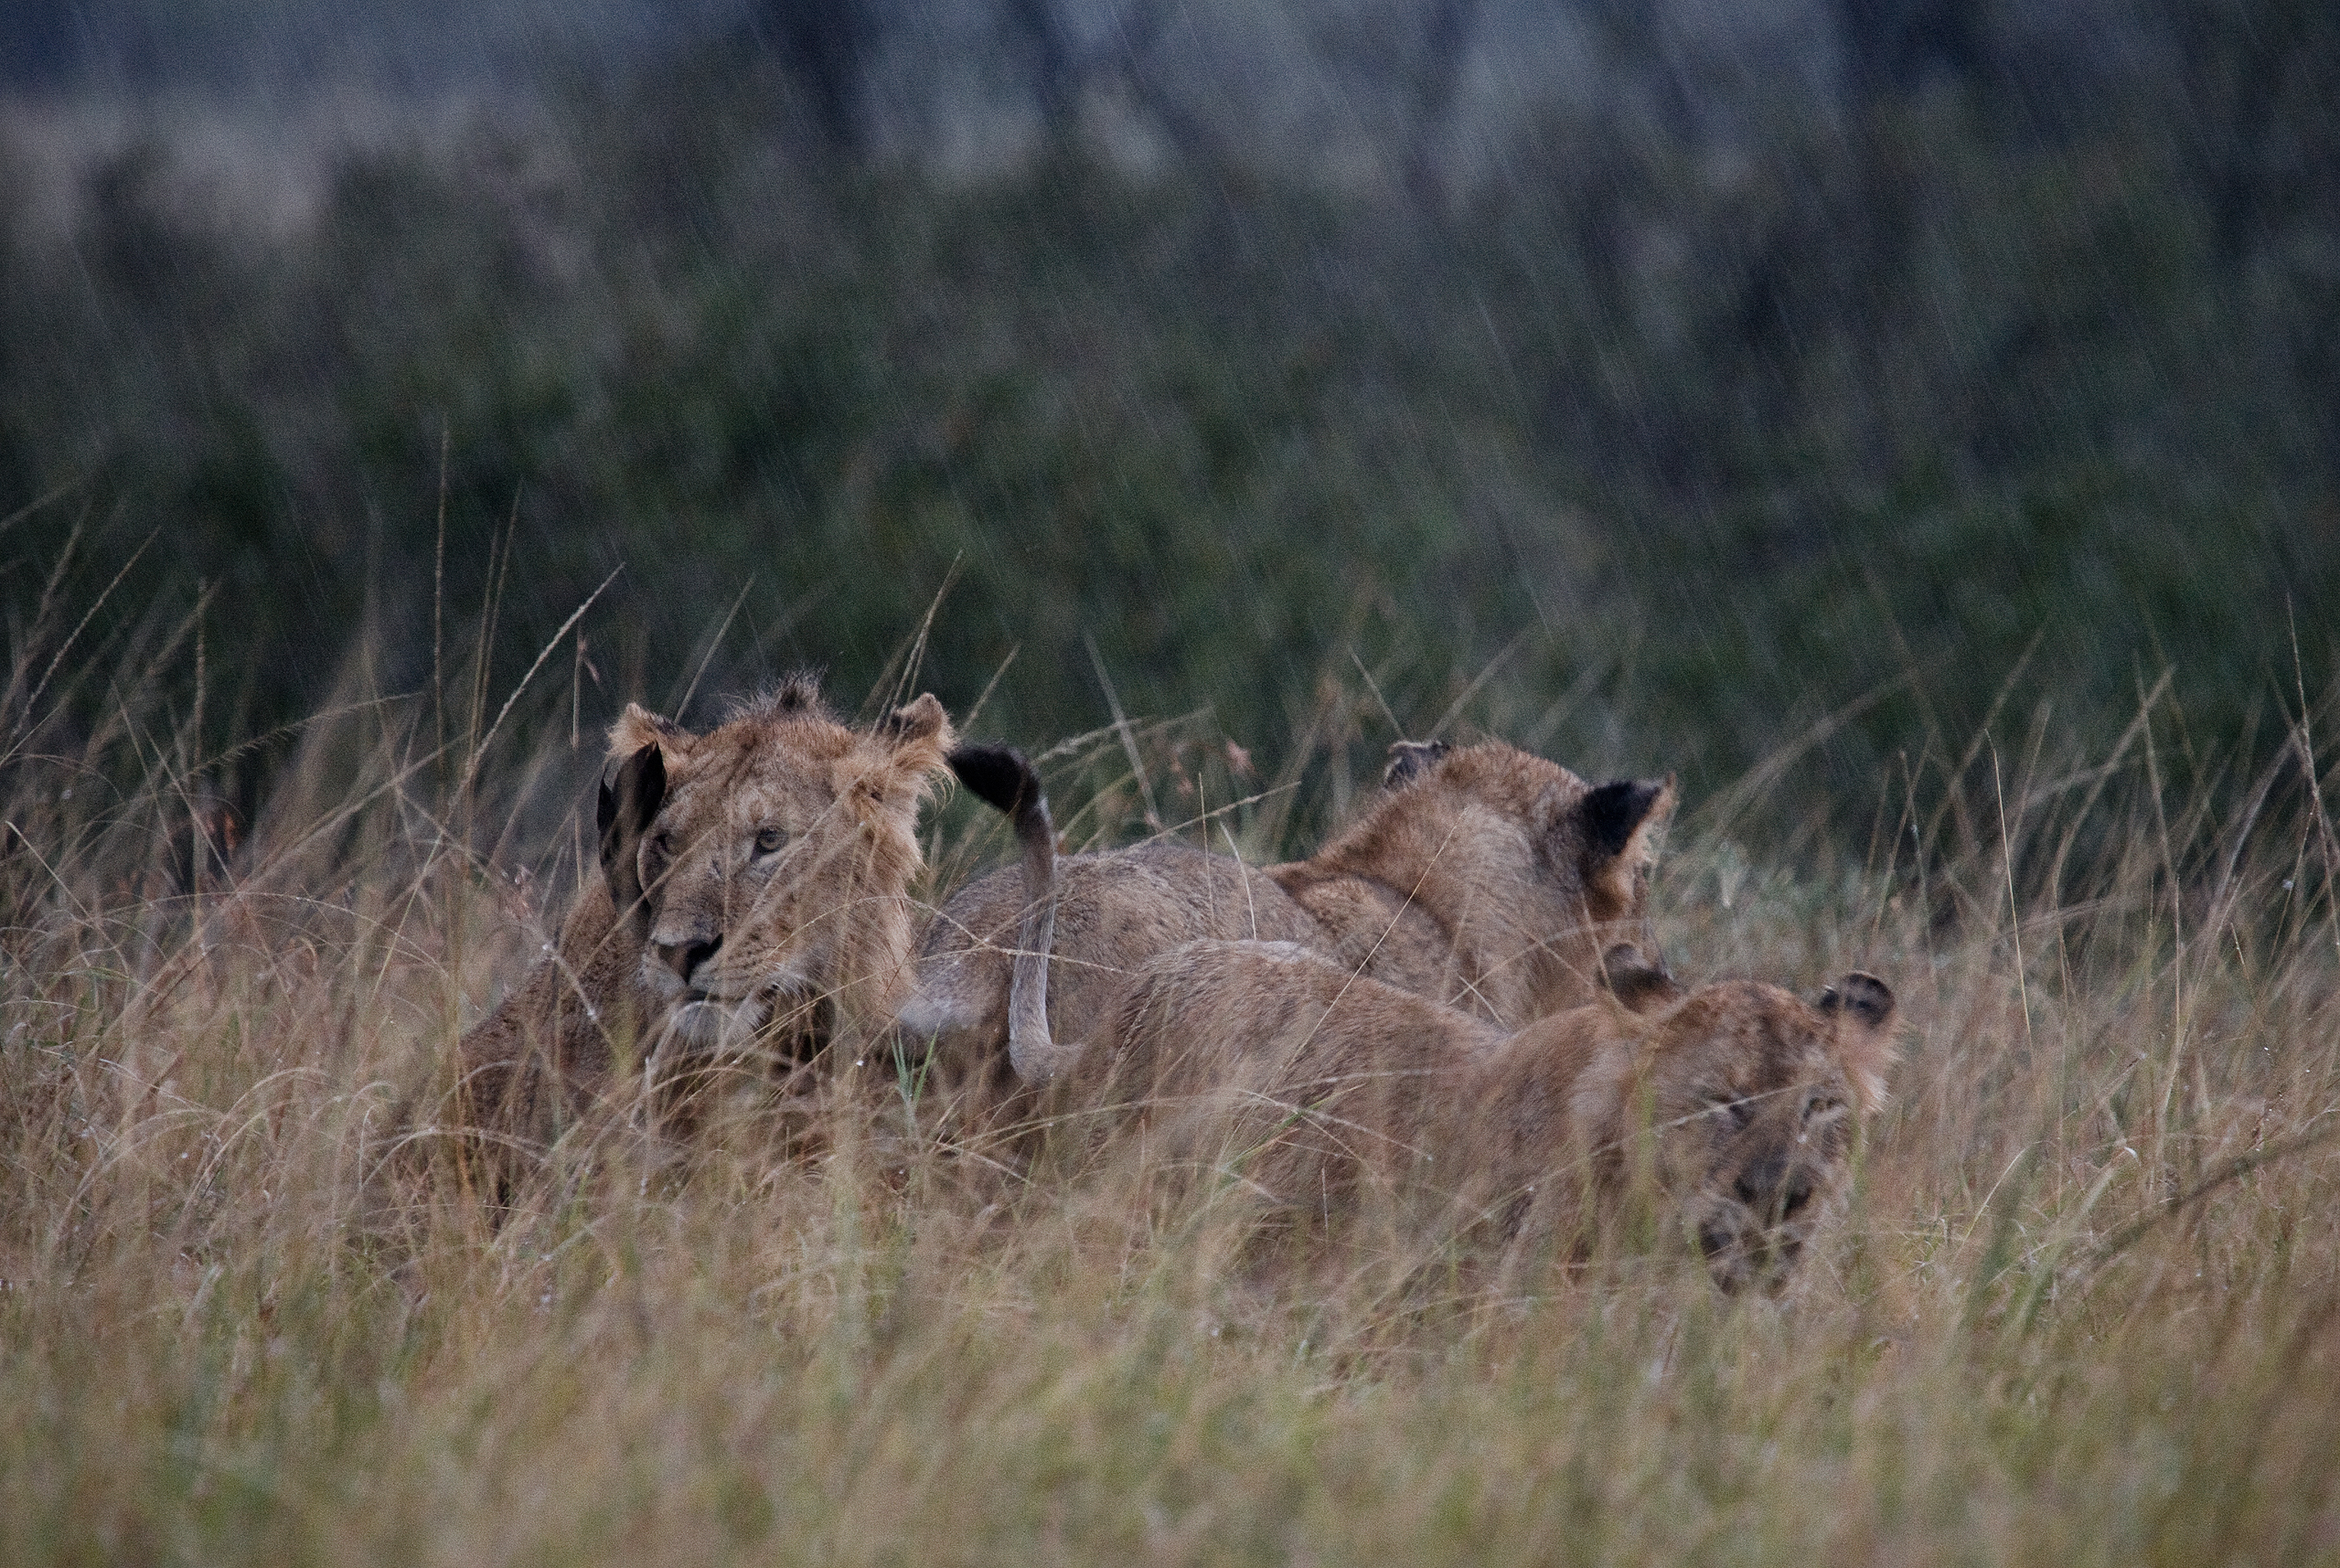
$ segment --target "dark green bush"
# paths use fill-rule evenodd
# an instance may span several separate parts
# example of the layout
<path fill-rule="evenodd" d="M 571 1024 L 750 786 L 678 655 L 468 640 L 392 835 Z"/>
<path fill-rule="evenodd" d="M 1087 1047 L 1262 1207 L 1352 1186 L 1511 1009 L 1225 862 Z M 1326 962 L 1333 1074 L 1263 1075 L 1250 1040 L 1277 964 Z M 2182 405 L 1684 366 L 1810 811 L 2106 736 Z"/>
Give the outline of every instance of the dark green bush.
<path fill-rule="evenodd" d="M 0 507 L 72 486 L 16 528 L 6 595 L 24 603 L 79 522 L 86 601 L 150 533 L 126 604 L 189 600 L 208 581 L 233 606 L 214 659 L 248 667 L 252 722 L 298 715 L 321 701 L 360 622 L 379 634 L 385 688 L 414 690 L 494 617 L 489 688 L 507 690 L 550 633 L 614 566 L 626 570 L 585 623 L 598 716 L 627 693 L 672 703 L 707 657 L 706 693 L 811 661 L 858 696 L 903 648 L 946 583 L 924 678 L 963 708 L 1015 652 L 983 726 L 1031 741 L 1105 722 L 1107 686 L 1131 713 L 1197 709 L 1277 767 L 1300 731 L 1356 754 L 1458 712 L 1592 769 L 1683 767 L 1695 792 L 1866 698 L 1821 754 L 1850 778 L 1972 732 L 2022 661 L 2080 729 L 2115 728 L 2166 667 L 2214 774 L 2246 732 L 2270 737 L 2293 653 L 2324 668 L 2340 561 L 2331 396 L 2340 329 L 2316 265 L 2340 238 L 2330 203 L 2303 199 L 2258 211 L 2244 245 L 2179 134 L 2129 101 L 2054 136 L 2014 136 L 1944 94 L 1881 102 L 1857 123 L 1787 123 L 1726 159 L 1619 123 L 1546 122 L 1512 148 L 1480 194 L 1451 209 L 1309 190 L 1233 166 L 1125 175 L 1067 153 L 959 184 L 816 156 L 761 108 L 762 79 L 705 60 L 566 100 L 548 130 L 483 129 L 449 148 L 353 157 L 313 227 L 279 242 L 208 229 L 151 148 L 103 166 L 67 247 L 15 237 L 0 310 Z"/>

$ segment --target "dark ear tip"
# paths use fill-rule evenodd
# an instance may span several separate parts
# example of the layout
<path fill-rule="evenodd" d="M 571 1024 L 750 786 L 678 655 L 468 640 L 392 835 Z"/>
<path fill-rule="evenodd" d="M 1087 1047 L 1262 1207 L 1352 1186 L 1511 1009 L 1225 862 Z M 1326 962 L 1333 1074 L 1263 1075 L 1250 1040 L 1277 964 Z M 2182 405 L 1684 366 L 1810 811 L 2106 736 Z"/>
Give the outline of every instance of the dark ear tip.
<path fill-rule="evenodd" d="M 662 789 L 665 777 L 665 768 L 662 750 L 656 742 L 640 747 L 622 763 L 617 772 L 617 787 L 622 792 L 631 783 L 636 789 L 646 785 Z"/>
<path fill-rule="evenodd" d="M 628 813 L 635 818 L 628 826 L 636 832 L 646 827 L 662 804 L 668 783 L 663 751 L 654 742 L 639 748 L 617 768 L 614 783 L 603 784 L 603 830 L 607 833 L 621 813 Z"/>
<path fill-rule="evenodd" d="M 1592 848 L 1606 858 L 1623 853 L 1634 833 L 1671 788 L 1671 781 L 1657 783 L 1629 779 L 1611 781 L 1594 787 L 1583 799 L 1579 806 Z"/>
<path fill-rule="evenodd" d="M 923 693 L 911 701 L 886 713 L 878 720 L 875 727 L 879 734 L 891 738 L 934 733 L 948 720 L 946 715 L 938 699 L 930 693 Z"/>
<path fill-rule="evenodd" d="M 1402 741 L 1390 745 L 1383 783 L 1384 788 L 1394 787 L 1408 782 L 1431 768 L 1452 750 L 1449 743 L 1439 741 Z"/>

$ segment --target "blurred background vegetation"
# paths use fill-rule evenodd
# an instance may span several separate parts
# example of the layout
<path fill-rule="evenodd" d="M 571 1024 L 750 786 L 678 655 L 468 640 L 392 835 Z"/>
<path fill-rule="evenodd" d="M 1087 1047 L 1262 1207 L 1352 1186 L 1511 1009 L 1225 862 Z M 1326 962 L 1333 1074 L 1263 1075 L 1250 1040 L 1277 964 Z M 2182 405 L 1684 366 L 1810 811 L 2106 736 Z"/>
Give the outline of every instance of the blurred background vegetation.
<path fill-rule="evenodd" d="M 624 566 L 520 709 L 516 733 L 592 727 L 629 695 L 668 708 L 816 663 L 849 704 L 875 688 L 938 598 L 921 679 L 988 734 L 1035 745 L 1130 714 L 1193 711 L 1277 770 L 1300 735 L 1364 762 L 1404 731 L 1481 725 L 1592 773 L 1681 769 L 1695 800 L 1821 725 L 1811 763 L 1865 824 L 1884 774 L 1956 763 L 1986 720 L 2114 734 L 2170 670 L 2177 772 L 2213 789 L 2282 741 L 2287 704 L 2331 690 L 2340 562 L 2340 14 L 2315 0 L 1830 0 L 1738 8 L 1679 0 L 1289 0 L 1272 7 L 1125 0 L 762 0 L 390 7 L 359 24 L 299 1 L 98 7 L 36 0 L 1 20 L 0 603 L 19 643 L 49 601 L 95 612 L 69 655 L 91 659 L 204 612 L 176 668 L 219 749 L 347 696 L 423 691 L 484 641 L 497 701 L 604 576 Z M 220 760 L 207 784 L 252 807 L 277 754 L 262 746 Z"/>

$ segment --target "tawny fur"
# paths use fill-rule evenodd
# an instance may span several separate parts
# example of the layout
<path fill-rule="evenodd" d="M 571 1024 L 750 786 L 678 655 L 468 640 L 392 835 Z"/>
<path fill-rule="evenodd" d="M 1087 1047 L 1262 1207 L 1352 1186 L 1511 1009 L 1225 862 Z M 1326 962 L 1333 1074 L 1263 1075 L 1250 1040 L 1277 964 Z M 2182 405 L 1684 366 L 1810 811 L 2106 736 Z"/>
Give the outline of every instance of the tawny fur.
<path fill-rule="evenodd" d="M 983 1061 L 1011 1048 L 1016 1073 L 1029 1083 L 1049 1081 L 1109 1029 L 1131 976 L 1152 956 L 1198 939 L 1289 941 L 1366 976 L 1511 1029 L 1590 996 L 1601 950 L 1618 937 L 1642 937 L 1648 879 L 1676 797 L 1672 781 L 1592 786 L 1562 766 L 1494 741 L 1455 750 L 1439 745 L 1394 747 L 1386 790 L 1362 818 L 1309 859 L 1264 868 L 1169 841 L 1057 861 L 1053 938 L 1045 974 L 1048 1032 L 1035 1049 L 1010 1032 L 1010 967 L 1030 901 L 1027 878 L 1007 869 L 975 881 L 946 902 L 926 937 L 904 1028 L 934 1037 L 945 1056 Z"/>
<path fill-rule="evenodd" d="M 805 1058 L 833 1040 L 865 1042 L 887 1029 L 910 984 L 917 921 L 908 888 L 923 864 L 915 825 L 954 739 L 942 705 L 924 695 L 865 731 L 839 722 L 807 681 L 794 680 L 701 736 L 631 704 L 610 731 L 611 757 L 635 766 L 655 747 L 664 784 L 641 823 L 605 831 L 604 876 L 589 879 L 562 928 L 555 952 L 461 1041 L 456 1115 L 500 1147 L 542 1147 L 646 1061 L 672 1073 L 751 1052 Z M 612 884 L 640 889 L 643 906 L 621 921 Z"/>
<path fill-rule="evenodd" d="M 1780 1283 L 1843 1184 L 1855 1130 L 1884 1097 L 1893 1000 L 1883 982 L 1855 973 L 1809 1004 L 1776 986 L 1733 979 L 1683 991 L 1623 947 L 1610 956 L 1613 989 L 1512 1032 L 1287 944 L 1203 942 L 1159 956 L 1130 987 L 1108 1047 L 1092 1053 L 1051 1095 L 1066 1136 L 1147 1151 L 1148 1158 L 1238 1185 L 1272 1212 L 1340 1220 L 1371 1199 L 1448 1235 L 1491 1231 L 1516 1255 L 1580 1252 L 1604 1211 L 1641 1180 L 1726 1289 Z"/>

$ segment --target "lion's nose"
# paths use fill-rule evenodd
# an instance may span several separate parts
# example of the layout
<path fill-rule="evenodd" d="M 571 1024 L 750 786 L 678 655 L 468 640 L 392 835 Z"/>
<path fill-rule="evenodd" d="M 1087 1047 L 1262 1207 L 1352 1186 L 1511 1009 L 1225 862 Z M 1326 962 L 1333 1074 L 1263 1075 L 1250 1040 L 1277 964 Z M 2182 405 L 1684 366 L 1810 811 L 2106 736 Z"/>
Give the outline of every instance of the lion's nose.
<path fill-rule="evenodd" d="M 1798 1169 L 1790 1175 L 1784 1188 L 1782 1211 L 1783 1218 L 1793 1218 L 1812 1200 L 1815 1189 L 1813 1179 L 1808 1171 Z"/>
<path fill-rule="evenodd" d="M 1816 1190 L 1811 1173 L 1800 1168 L 1785 1168 L 1777 1159 L 1766 1159 L 1741 1172 L 1733 1185 L 1736 1197 L 1749 1209 L 1773 1221 L 1794 1217 L 1811 1202 Z"/>
<path fill-rule="evenodd" d="M 1775 1150 L 1760 1153 L 1742 1166 L 1734 1183 L 1734 1194 L 1749 1208 L 1763 1212 L 1768 1210 L 1787 1173 L 1787 1161 Z"/>
<path fill-rule="evenodd" d="M 720 934 L 711 939 L 655 944 L 659 959 L 678 975 L 686 984 L 689 983 L 696 970 L 716 953 L 722 943 Z"/>

